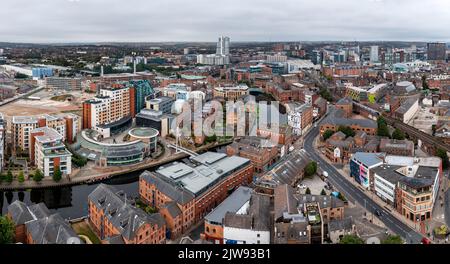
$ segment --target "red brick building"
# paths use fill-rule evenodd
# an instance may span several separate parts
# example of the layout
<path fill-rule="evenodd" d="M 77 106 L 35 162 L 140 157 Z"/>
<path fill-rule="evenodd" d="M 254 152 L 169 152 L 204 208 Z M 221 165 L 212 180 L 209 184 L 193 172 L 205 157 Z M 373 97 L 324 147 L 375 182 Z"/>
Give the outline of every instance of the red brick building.
<path fill-rule="evenodd" d="M 174 163 L 166 167 L 161 167 L 155 172 L 145 172 L 141 174 L 139 184 L 139 193 L 142 200 L 151 206 L 161 210 L 167 224 L 170 233 L 177 235 L 185 231 L 191 226 L 199 221 L 229 195 L 237 186 L 250 184 L 253 180 L 254 168 L 249 159 L 242 158 L 237 156 L 227 157 L 226 154 L 209 152 L 190 159 L 193 163 L 189 165 L 183 163 Z"/>
<path fill-rule="evenodd" d="M 135 244 L 160 244 L 165 243 L 166 235 L 166 226 L 162 216 L 158 213 L 148 214 L 142 210 L 131 205 L 131 201 L 127 201 L 127 198 L 123 191 L 118 191 L 114 188 L 104 184 L 100 184 L 88 197 L 88 201 L 89 223 L 100 238 L 105 243 L 114 243 Z"/>

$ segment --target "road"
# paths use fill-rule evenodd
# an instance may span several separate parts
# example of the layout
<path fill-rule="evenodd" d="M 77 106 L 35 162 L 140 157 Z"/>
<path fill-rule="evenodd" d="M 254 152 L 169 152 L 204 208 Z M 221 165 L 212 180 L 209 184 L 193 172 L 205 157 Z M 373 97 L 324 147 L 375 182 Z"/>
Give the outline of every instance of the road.
<path fill-rule="evenodd" d="M 377 204 L 376 202 L 372 201 L 368 195 L 351 183 L 349 181 L 349 177 L 345 177 L 338 172 L 335 167 L 331 165 L 319 155 L 314 147 L 314 141 L 319 133 L 319 124 L 317 127 L 313 127 L 311 131 L 306 136 L 304 140 L 304 148 L 312 160 L 316 161 L 321 169 L 328 172 L 328 179 L 333 185 L 337 189 L 344 194 L 344 195 L 349 201 L 358 203 L 372 213 L 377 209 L 383 213 L 380 219 L 390 230 L 399 235 L 409 244 L 419 244 L 423 236 L 396 218 L 388 211 Z"/>

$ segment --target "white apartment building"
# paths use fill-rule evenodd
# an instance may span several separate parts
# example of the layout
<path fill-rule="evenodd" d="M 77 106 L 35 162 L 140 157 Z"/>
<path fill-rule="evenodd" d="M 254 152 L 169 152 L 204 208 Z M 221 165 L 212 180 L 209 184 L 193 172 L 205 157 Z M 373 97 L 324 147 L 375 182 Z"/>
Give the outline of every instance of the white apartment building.
<path fill-rule="evenodd" d="M 110 136 L 110 132 L 108 128 L 102 128 L 100 127 L 106 125 L 125 119 L 123 118 L 131 116 L 130 97 L 130 91 L 128 87 L 121 88 L 101 89 L 99 95 L 92 99 L 85 102 L 83 106 L 83 114 L 85 119 L 89 120 L 90 128 L 97 130 L 106 138 Z"/>
<path fill-rule="evenodd" d="M 22 116 L 13 116 L 12 121 L 11 130 L 12 128 L 12 141 L 13 149 L 16 150 L 28 151 L 30 144 L 29 140 L 30 132 L 34 129 L 38 127 L 38 120 L 36 117 Z"/>
<path fill-rule="evenodd" d="M 30 150 L 30 161 L 37 166 L 37 168 L 41 170 L 46 177 L 53 176 L 55 169 L 59 167 L 63 175 L 71 175 L 71 158 L 72 154 L 65 148 L 63 141 L 63 137 L 54 129 L 46 127 L 42 127 L 32 130 L 30 136 L 30 142 L 34 142 L 34 146 Z"/>

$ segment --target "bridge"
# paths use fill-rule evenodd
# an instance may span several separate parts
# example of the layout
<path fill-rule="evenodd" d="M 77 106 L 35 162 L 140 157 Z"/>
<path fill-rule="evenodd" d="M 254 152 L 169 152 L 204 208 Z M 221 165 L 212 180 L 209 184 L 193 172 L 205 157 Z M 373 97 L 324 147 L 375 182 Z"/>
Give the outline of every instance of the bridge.
<path fill-rule="evenodd" d="M 187 154 L 191 156 L 191 157 L 195 157 L 199 155 L 199 154 L 193 151 L 178 145 L 168 144 L 167 143 L 167 147 L 172 148 L 176 150 L 176 153 L 182 152 Z"/>

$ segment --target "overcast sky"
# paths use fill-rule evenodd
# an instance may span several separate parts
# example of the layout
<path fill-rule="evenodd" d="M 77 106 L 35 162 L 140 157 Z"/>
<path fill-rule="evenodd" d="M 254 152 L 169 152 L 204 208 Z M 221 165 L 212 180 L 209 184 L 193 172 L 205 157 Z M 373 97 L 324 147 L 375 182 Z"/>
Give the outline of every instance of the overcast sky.
<path fill-rule="evenodd" d="M 89 42 L 112 41 L 132 42 L 137 41 L 215 41 L 219 35 L 229 35 L 232 41 L 275 41 L 340 40 L 385 40 L 450 41 L 450 0 L 0 0 L 0 42 Z"/>

